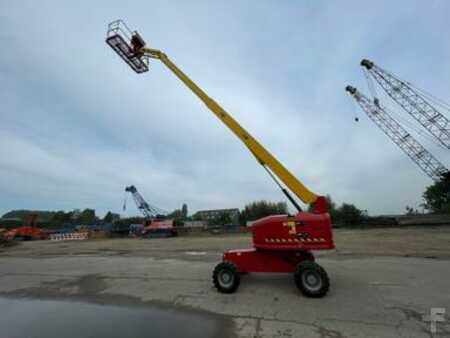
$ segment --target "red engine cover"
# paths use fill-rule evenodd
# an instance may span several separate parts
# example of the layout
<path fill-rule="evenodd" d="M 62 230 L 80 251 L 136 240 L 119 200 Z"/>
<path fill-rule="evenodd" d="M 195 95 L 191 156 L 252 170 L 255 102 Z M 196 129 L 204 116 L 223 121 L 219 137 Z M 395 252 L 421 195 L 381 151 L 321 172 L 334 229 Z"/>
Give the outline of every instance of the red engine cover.
<path fill-rule="evenodd" d="M 331 220 L 328 213 L 319 213 L 321 214 L 301 212 L 293 216 L 285 215 L 277 215 L 265 217 L 253 223 L 252 228 L 254 247 L 258 249 L 275 250 L 317 250 L 334 249 L 334 244 L 332 234 Z"/>

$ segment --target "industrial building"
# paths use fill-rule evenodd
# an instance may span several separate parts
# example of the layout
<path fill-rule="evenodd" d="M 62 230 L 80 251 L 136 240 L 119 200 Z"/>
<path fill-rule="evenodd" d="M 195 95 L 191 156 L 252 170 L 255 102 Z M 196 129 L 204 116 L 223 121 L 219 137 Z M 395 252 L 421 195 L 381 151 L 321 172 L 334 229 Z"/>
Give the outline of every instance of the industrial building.
<path fill-rule="evenodd" d="M 203 210 L 199 211 L 194 214 L 194 219 L 196 219 L 208 222 L 213 220 L 221 216 L 222 215 L 228 215 L 231 220 L 233 224 L 238 224 L 239 220 L 239 209 L 237 208 L 231 208 L 227 209 L 219 209 Z"/>

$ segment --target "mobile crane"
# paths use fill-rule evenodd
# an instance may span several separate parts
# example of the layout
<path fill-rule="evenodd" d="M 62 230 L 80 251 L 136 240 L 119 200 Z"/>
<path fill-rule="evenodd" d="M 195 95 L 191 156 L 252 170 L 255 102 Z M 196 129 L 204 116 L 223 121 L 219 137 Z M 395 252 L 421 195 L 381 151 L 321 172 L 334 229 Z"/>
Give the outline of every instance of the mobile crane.
<path fill-rule="evenodd" d="M 448 169 L 439 161 L 425 148 L 398 122 L 393 118 L 379 102 L 377 98 L 372 101 L 366 96 L 357 90 L 355 87 L 347 86 L 346 91 L 353 97 L 363 110 L 374 123 L 418 165 L 423 171 L 427 175 L 436 182 L 448 177 L 449 176 Z"/>
<path fill-rule="evenodd" d="M 174 226 L 173 220 L 167 220 L 166 217 L 169 213 L 165 210 L 156 207 L 149 204 L 138 191 L 134 185 L 125 187 L 125 192 L 131 193 L 138 209 L 141 211 L 145 218 L 143 224 L 138 228 L 130 228 L 130 235 L 136 235 L 148 237 L 172 237 L 177 235 L 177 232 Z M 124 207 L 124 211 L 126 207 L 126 200 L 125 198 Z"/>
<path fill-rule="evenodd" d="M 134 200 L 137 207 L 142 213 L 147 221 L 150 221 L 155 218 L 168 214 L 168 212 L 164 210 L 151 205 L 148 203 L 146 201 L 142 196 L 137 190 L 137 188 L 133 185 L 125 187 L 125 192 L 130 192 L 133 197 Z M 126 206 L 126 203 L 124 203 L 124 210 Z"/>
<path fill-rule="evenodd" d="M 226 251 L 223 255 L 222 262 L 217 265 L 213 272 L 213 282 L 218 291 L 224 293 L 231 293 L 237 290 L 240 283 L 240 275 L 251 272 L 267 272 L 294 273 L 294 280 L 298 288 L 305 296 L 314 297 L 323 297 L 329 289 L 329 278 L 325 270 L 315 262 L 311 250 L 327 250 L 334 249 L 331 222 L 325 197 L 317 195 L 307 188 L 215 101 L 211 98 L 171 61 L 166 54 L 159 50 L 147 47 L 145 41 L 136 31 L 132 31 L 119 19 L 109 24 L 107 33 L 106 42 L 136 73 L 143 73 L 149 70 L 149 59 L 159 60 L 166 66 L 239 138 L 263 167 L 298 211 L 295 215 L 274 215 L 263 218 L 255 222 L 252 227 L 253 248 Z M 304 212 L 294 198 L 287 189 L 303 202 L 312 205 L 312 212 Z"/>

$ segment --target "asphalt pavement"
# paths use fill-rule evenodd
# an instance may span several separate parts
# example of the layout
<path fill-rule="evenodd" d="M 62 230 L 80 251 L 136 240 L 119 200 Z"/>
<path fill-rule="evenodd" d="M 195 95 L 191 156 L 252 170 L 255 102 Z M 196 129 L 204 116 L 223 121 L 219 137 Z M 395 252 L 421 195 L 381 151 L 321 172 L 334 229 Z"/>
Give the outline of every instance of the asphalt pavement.
<path fill-rule="evenodd" d="M 192 323 L 184 328 L 176 323 L 177 331 L 169 332 L 171 337 L 189 337 L 189 328 L 199 328 L 204 323 L 208 323 L 202 331 L 205 337 L 329 337 L 450 337 L 450 261 L 446 259 L 396 257 L 319 256 L 318 261 L 327 271 L 331 280 L 331 287 L 327 297 L 320 299 L 304 298 L 295 287 L 292 276 L 287 274 L 250 274 L 243 277 L 238 291 L 230 295 L 218 294 L 212 285 L 211 274 L 216 260 L 220 260 L 220 253 L 185 251 L 180 251 L 169 259 L 163 258 L 123 256 L 106 253 L 40 257 L 0 257 L 0 309 L 2 316 L 16 306 L 16 313 L 26 313 L 22 316 L 51 326 L 51 316 L 46 316 L 45 311 L 33 305 L 36 310 L 31 312 L 20 301 L 36 301 L 65 302 L 65 306 L 70 308 L 69 303 L 93 306 L 103 306 L 106 312 L 103 316 L 108 319 L 108 307 L 123 308 L 123 314 L 132 322 L 141 315 L 128 314 L 136 308 L 148 313 L 148 321 L 156 320 L 155 313 L 166 318 L 168 322 Z M 430 312 L 434 308 L 448 311 L 443 321 L 436 322 L 437 331 L 433 336 L 431 329 Z M 142 337 L 160 337 L 150 325 L 142 330 Z M 85 321 L 75 317 L 67 323 L 79 325 Z M 29 337 L 12 332 L 0 337 Z M 26 320 L 12 326 L 29 325 Z M 118 320 L 105 320 L 117 326 Z M 7 302 L 16 301 L 13 307 Z M 139 337 L 138 333 L 127 336 Z"/>

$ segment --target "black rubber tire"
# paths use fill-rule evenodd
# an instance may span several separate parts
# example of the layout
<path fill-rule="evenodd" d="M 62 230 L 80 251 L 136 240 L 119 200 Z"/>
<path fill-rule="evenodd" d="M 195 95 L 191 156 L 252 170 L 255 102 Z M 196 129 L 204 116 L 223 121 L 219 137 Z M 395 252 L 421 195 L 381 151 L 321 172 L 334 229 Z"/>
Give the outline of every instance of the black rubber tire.
<path fill-rule="evenodd" d="M 213 274 L 213 282 L 215 287 L 219 292 L 224 293 L 232 293 L 236 291 L 239 286 L 240 282 L 240 274 L 235 264 L 228 262 L 220 262 L 215 268 Z M 231 279 L 224 281 L 225 276 Z"/>
<path fill-rule="evenodd" d="M 294 274 L 294 279 L 296 284 L 298 288 L 304 296 L 315 298 L 320 298 L 326 295 L 329 289 L 330 284 L 328 275 L 324 269 L 318 264 L 314 262 L 310 261 L 304 261 L 299 263 Z M 310 283 L 309 279 L 314 280 Z"/>
<path fill-rule="evenodd" d="M 308 251 L 304 251 L 303 254 L 304 260 L 310 261 L 314 262 L 315 260 L 315 258 L 312 252 Z"/>

